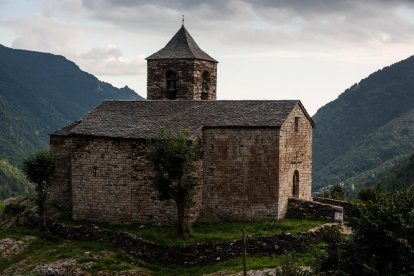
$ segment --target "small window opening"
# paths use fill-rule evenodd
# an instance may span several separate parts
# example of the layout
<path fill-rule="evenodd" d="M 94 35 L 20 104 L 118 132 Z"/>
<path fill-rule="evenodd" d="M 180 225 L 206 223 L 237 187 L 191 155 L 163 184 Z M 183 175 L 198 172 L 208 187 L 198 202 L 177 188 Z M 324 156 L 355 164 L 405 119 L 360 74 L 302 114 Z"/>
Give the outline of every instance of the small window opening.
<path fill-rule="evenodd" d="M 201 96 L 201 100 L 208 100 L 208 96 L 210 88 L 210 75 L 206 70 L 203 74 L 202 79 L 202 87 Z"/>
<path fill-rule="evenodd" d="M 293 197 L 294 197 L 298 198 L 299 196 L 299 173 L 296 169 L 293 175 L 293 178 L 292 185 L 293 183 L 292 192 Z"/>
<path fill-rule="evenodd" d="M 295 132 L 298 132 L 299 128 L 299 121 L 300 117 L 295 117 Z"/>
<path fill-rule="evenodd" d="M 167 99 L 173 100 L 176 99 L 177 94 L 176 87 L 176 74 L 172 71 L 167 71 L 166 73 L 166 77 L 167 95 Z"/>
<path fill-rule="evenodd" d="M 93 176 L 96 177 L 97 175 L 97 167 L 93 167 Z"/>

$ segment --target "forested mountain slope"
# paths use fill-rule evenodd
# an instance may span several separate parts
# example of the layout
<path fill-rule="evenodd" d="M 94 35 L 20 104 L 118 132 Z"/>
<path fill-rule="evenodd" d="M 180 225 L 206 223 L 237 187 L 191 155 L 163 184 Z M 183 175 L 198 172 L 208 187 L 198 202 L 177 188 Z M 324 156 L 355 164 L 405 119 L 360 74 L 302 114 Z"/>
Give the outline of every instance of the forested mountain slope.
<path fill-rule="evenodd" d="M 49 143 L 48 133 L 63 127 L 82 116 L 105 99 L 135 100 L 143 98 L 127 87 L 118 89 L 107 83 L 99 81 L 96 77 L 83 71 L 74 63 L 61 56 L 45 53 L 12 49 L 0 45 L 0 155 L 0 159 L 6 159 L 17 166 L 26 155 L 35 151 L 47 148 Z"/>
<path fill-rule="evenodd" d="M 348 89 L 335 100 L 320 108 L 313 118 L 316 124 L 314 135 L 313 154 L 314 158 L 313 175 L 313 183 L 315 192 L 321 187 L 342 182 L 350 186 L 362 187 L 377 175 L 382 173 L 406 156 L 414 151 L 414 57 L 411 57 L 374 73 Z"/>

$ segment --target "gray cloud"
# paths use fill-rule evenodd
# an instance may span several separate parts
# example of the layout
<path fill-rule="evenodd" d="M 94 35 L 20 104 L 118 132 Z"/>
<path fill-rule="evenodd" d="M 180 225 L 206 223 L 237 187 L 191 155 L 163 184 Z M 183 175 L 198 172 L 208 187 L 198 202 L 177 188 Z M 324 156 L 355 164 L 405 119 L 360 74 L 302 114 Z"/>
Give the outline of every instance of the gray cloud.
<path fill-rule="evenodd" d="M 10 20 L 1 22 L 3 26 L 7 26 L 15 31 L 17 37 L 12 43 L 12 48 L 28 49 L 40 51 L 46 51 L 63 55 L 69 58 L 72 58 L 77 55 L 80 51 L 79 45 L 82 38 L 82 32 L 74 25 L 62 22 L 46 14 L 38 14 L 33 17 L 22 20 Z"/>
<path fill-rule="evenodd" d="M 126 57 L 120 49 L 112 45 L 108 45 L 103 47 L 95 47 L 85 52 L 81 49 L 83 38 L 83 30 L 78 26 L 63 22 L 47 14 L 47 12 L 42 14 L 38 14 L 33 17 L 22 20 L 18 20 L 0 21 L 1 25 L 13 29 L 17 36 L 12 43 L 12 48 L 27 49 L 44 52 L 48 52 L 62 55 L 78 64 L 82 69 L 92 73 L 104 76 L 137 75 L 143 75 L 145 72 L 145 65 L 144 55 L 139 55 Z"/>
<path fill-rule="evenodd" d="M 204 36 L 213 37 L 220 43 L 225 44 L 233 43 L 237 44 L 242 42 L 245 46 L 256 45 L 260 47 L 273 46 L 287 46 L 295 48 L 312 47 L 316 44 L 323 44 L 323 47 L 345 47 L 370 43 L 379 43 L 386 44 L 413 41 L 414 24 L 400 13 L 402 8 L 414 14 L 414 2 L 407 0 L 396 0 L 392 1 L 380 0 L 350 1 L 314 0 L 253 0 L 205 1 L 169 1 L 165 0 L 147 1 L 84 0 L 83 3 L 91 18 L 111 23 L 117 27 L 143 33 L 152 32 L 162 35 L 171 34 L 171 26 L 179 26 L 180 14 L 185 14 L 191 27 L 190 31 L 199 33 Z"/>
<path fill-rule="evenodd" d="M 115 76 L 138 75 L 143 75 L 145 72 L 146 64 L 143 55 L 139 55 L 134 57 L 124 57 L 122 51 L 115 46 L 111 45 L 107 45 L 106 47 L 97 47 L 93 48 L 87 52 L 80 55 L 78 61 L 81 67 L 96 74 L 105 76 Z"/>

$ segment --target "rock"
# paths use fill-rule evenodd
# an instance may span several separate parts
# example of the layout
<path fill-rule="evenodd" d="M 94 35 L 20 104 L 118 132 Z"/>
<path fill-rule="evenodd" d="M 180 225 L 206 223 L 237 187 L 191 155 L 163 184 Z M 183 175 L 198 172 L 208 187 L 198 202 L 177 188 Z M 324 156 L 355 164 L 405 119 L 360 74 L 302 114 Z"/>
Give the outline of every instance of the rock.
<path fill-rule="evenodd" d="M 26 236 L 21 239 L 23 240 L 16 240 L 11 238 L 7 238 L 0 240 L 0 257 L 2 258 L 6 258 L 20 253 L 25 250 L 29 243 L 36 238 L 31 236 Z"/>
<path fill-rule="evenodd" d="M 51 263 L 39 265 L 34 268 L 31 272 L 35 274 L 37 273 L 41 275 L 84 275 L 81 268 L 77 265 L 77 260 L 75 259 L 69 258 L 71 259 L 62 259 Z"/>

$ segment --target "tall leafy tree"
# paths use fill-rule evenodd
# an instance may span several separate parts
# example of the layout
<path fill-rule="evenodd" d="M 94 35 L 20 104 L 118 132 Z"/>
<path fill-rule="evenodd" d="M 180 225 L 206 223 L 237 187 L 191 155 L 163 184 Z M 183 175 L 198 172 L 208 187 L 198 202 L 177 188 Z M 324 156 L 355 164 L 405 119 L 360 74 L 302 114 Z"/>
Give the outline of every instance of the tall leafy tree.
<path fill-rule="evenodd" d="M 157 139 L 152 139 L 148 140 L 148 159 L 155 172 L 155 182 L 160 196 L 160 200 L 175 200 L 178 218 L 177 229 L 177 236 L 186 236 L 190 234 L 188 218 L 188 208 L 191 202 L 193 192 L 197 182 L 193 175 L 195 168 L 194 163 L 195 151 L 195 147 L 189 138 L 188 131 L 179 131 L 175 135 L 171 129 L 161 128 Z"/>
<path fill-rule="evenodd" d="M 46 230 L 46 203 L 48 196 L 51 182 L 51 178 L 54 172 L 55 168 L 55 164 L 53 156 L 50 151 L 41 151 L 27 157 L 23 162 L 23 171 L 28 179 L 35 185 L 35 189 L 37 197 L 37 204 L 39 215 L 43 221 L 43 226 Z"/>

